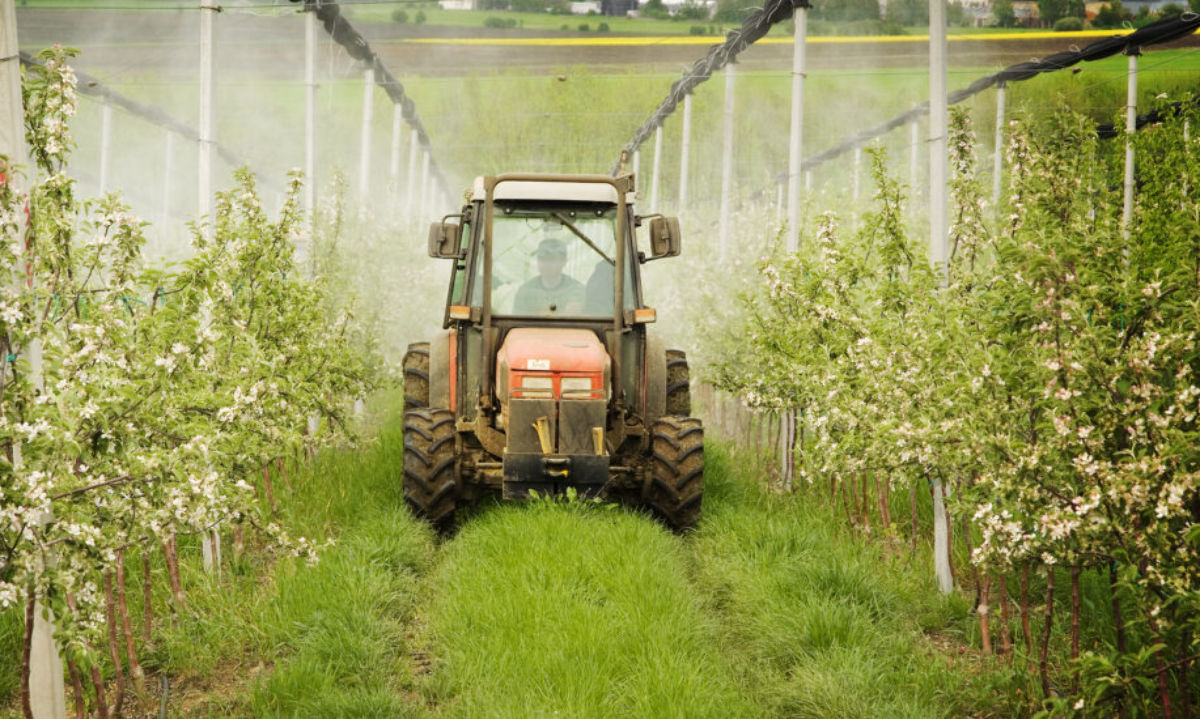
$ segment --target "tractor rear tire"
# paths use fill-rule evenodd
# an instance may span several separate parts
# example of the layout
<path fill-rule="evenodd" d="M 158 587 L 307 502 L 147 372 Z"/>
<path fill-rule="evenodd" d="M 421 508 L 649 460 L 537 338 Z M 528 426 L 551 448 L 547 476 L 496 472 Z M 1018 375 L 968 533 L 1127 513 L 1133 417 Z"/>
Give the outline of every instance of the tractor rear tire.
<path fill-rule="evenodd" d="M 651 465 L 643 490 L 643 502 L 672 529 L 678 532 L 692 529 L 700 518 L 702 501 L 704 461 L 703 432 L 701 421 L 697 418 L 668 416 L 658 420 L 652 425 L 651 442 Z"/>
<path fill-rule="evenodd" d="M 683 350 L 669 349 L 666 352 L 667 374 L 667 385 L 666 414 L 681 417 L 687 417 L 691 415 L 690 387 L 690 374 L 686 356 Z"/>
<path fill-rule="evenodd" d="M 430 391 L 429 371 L 430 369 L 429 342 L 418 342 L 409 345 L 403 360 L 404 398 L 406 409 L 429 407 Z"/>
<path fill-rule="evenodd" d="M 403 477 L 402 482 L 404 500 L 413 514 L 427 521 L 440 531 L 452 529 L 460 492 L 456 450 L 456 437 L 454 415 L 450 410 L 419 408 L 406 411 L 404 417 Z"/>

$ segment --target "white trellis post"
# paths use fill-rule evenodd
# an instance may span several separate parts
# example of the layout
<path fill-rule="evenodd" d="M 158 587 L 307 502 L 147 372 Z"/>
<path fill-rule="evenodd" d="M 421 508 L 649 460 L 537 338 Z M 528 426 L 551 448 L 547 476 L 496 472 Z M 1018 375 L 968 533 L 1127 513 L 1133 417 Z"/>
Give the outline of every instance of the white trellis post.
<path fill-rule="evenodd" d="M 719 225 L 719 257 L 723 262 L 728 254 L 732 185 L 734 147 L 735 101 L 735 65 L 731 62 L 725 66 L 724 121 L 721 191 Z"/>
<path fill-rule="evenodd" d="M 1134 207 L 1135 171 L 1135 152 L 1133 142 L 1136 131 L 1138 58 L 1141 48 L 1131 47 L 1126 50 L 1128 58 L 1127 98 L 1126 107 L 1126 129 L 1123 210 L 1121 220 L 1121 226 L 1124 239 L 1129 240 L 1131 233 L 1132 216 Z"/>
<path fill-rule="evenodd" d="M 406 220 L 412 221 L 415 212 L 414 203 L 417 180 L 418 156 L 420 149 L 417 130 L 413 129 L 410 134 L 408 175 L 405 199 L 405 210 Z"/>
<path fill-rule="evenodd" d="M 165 255 L 167 250 L 171 217 L 172 182 L 174 167 L 174 132 L 167 130 L 165 134 L 163 165 L 161 216 L 158 240 L 157 254 Z"/>
<path fill-rule="evenodd" d="M 776 187 L 775 214 L 775 221 L 777 225 L 781 222 L 783 210 L 784 194 L 785 182 L 777 180 Z"/>
<path fill-rule="evenodd" d="M 200 88 L 201 100 L 199 130 L 198 195 L 198 212 L 202 222 L 206 222 L 207 232 L 211 238 L 216 220 L 213 216 L 213 175 L 215 132 L 215 61 L 214 44 L 215 18 L 221 7 L 210 0 L 203 0 L 201 5 L 200 44 Z"/>
<path fill-rule="evenodd" d="M 852 199 L 856 202 L 860 199 L 861 187 L 861 172 L 862 156 L 863 152 L 861 147 L 855 147 L 853 155 Z"/>
<path fill-rule="evenodd" d="M 310 240 L 315 211 L 317 178 L 316 173 L 317 130 L 316 125 L 317 88 L 316 73 L 317 31 L 317 19 L 315 6 L 309 6 L 305 15 L 305 174 L 304 205 L 307 216 L 307 225 L 310 231 Z"/>
<path fill-rule="evenodd" d="M 400 186 L 401 159 L 403 142 L 402 111 L 401 106 L 393 104 L 392 137 L 389 171 L 389 195 L 392 199 L 398 194 Z"/>
<path fill-rule="evenodd" d="M 201 66 L 200 71 L 201 103 L 199 137 L 199 197 L 201 218 L 207 222 L 207 231 L 210 238 L 215 230 L 213 186 L 216 129 L 215 114 L 215 18 L 220 9 L 219 5 L 204 1 L 201 6 Z M 202 555 L 205 569 L 210 572 L 216 572 L 220 562 L 213 555 L 219 552 L 215 546 L 220 537 L 216 529 L 201 534 Z"/>
<path fill-rule="evenodd" d="M 909 169 L 909 186 L 910 204 L 913 206 L 917 205 L 919 174 L 919 153 L 921 145 L 919 127 L 919 119 L 914 117 L 910 125 L 910 146 Z"/>
<path fill-rule="evenodd" d="M 640 173 L 640 149 L 634 151 L 632 161 L 632 173 L 635 178 L 635 183 Z"/>
<path fill-rule="evenodd" d="M 109 189 L 111 154 L 111 140 L 112 106 L 106 96 L 101 103 L 100 153 L 99 172 L 99 195 L 104 195 Z"/>
<path fill-rule="evenodd" d="M 201 545 L 202 562 L 205 571 L 219 577 L 220 573 L 221 555 L 220 535 L 219 530 L 214 528 L 203 531 L 199 536 Z"/>
<path fill-rule="evenodd" d="M 946 35 L 946 0 L 929 0 L 930 36 L 930 168 L 929 172 L 930 260 L 935 270 L 945 279 L 947 270 L 948 214 L 947 196 L 948 154 L 947 42 Z M 934 562 L 939 591 L 946 595 L 953 591 L 953 581 L 948 552 L 949 535 L 948 518 L 944 504 L 942 477 L 935 475 L 932 482 L 934 522 Z"/>
<path fill-rule="evenodd" d="M 1004 154 L 1004 126 L 1006 111 L 1006 83 L 1002 81 L 997 84 L 995 133 L 994 146 L 992 202 L 994 211 L 998 213 L 1000 202 L 1002 186 L 1002 178 Z"/>
<path fill-rule="evenodd" d="M 371 153 L 372 135 L 373 103 L 375 79 L 375 70 L 373 65 L 364 72 L 364 85 L 360 147 L 359 178 L 359 208 L 361 213 L 366 211 L 370 194 Z"/>
<path fill-rule="evenodd" d="M 798 251 L 799 239 L 802 156 L 803 103 L 804 83 L 806 72 L 806 45 L 808 0 L 793 0 L 794 39 L 791 96 L 791 122 L 789 140 L 788 192 L 788 223 L 786 247 L 789 252 Z"/>
<path fill-rule="evenodd" d="M 658 211 L 661 161 L 662 155 L 662 149 L 663 129 L 661 124 L 656 127 L 653 160 L 650 200 L 650 212 L 654 213 Z"/>
<path fill-rule="evenodd" d="M 429 190 L 431 157 L 429 148 L 425 147 L 422 152 L 419 213 L 422 220 L 428 217 L 429 213 L 429 208 L 428 206 L 430 194 Z"/>
<path fill-rule="evenodd" d="M 678 194 L 678 214 L 682 215 L 686 209 L 688 198 L 688 187 L 690 152 L 690 138 L 692 107 L 692 94 L 690 93 L 684 96 L 681 141 L 680 176 Z"/>

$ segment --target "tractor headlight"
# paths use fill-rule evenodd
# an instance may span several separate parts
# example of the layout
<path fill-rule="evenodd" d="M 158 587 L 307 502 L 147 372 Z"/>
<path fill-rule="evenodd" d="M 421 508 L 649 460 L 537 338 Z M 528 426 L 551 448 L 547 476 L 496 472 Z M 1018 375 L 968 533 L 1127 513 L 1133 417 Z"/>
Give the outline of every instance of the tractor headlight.
<path fill-rule="evenodd" d="M 523 375 L 518 378 L 518 383 L 513 392 L 514 397 L 530 399 L 554 399 L 553 378 L 549 376 Z"/>
<path fill-rule="evenodd" d="M 561 381 L 561 388 L 564 393 L 574 391 L 592 391 L 592 380 L 588 377 L 564 377 Z"/>
<path fill-rule="evenodd" d="M 595 377 L 563 377 L 561 381 L 561 399 L 567 400 L 572 399 L 582 399 L 586 400 L 603 398 L 603 391 L 594 387 Z"/>
<path fill-rule="evenodd" d="M 520 389 L 553 390 L 553 381 L 551 377 L 546 376 L 523 375 L 520 380 Z"/>

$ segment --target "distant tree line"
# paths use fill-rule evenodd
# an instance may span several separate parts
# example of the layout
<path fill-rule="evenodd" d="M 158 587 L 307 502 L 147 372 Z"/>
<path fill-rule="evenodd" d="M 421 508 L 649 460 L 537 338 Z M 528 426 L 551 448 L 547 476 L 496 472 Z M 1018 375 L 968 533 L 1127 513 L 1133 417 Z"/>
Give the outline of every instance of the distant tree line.
<path fill-rule="evenodd" d="M 1187 0 L 1187 5 L 1183 3 L 1165 5 L 1155 12 L 1147 6 L 1141 6 L 1136 13 L 1126 8 L 1120 0 L 1113 0 L 1101 7 L 1090 21 L 1090 26 L 1096 28 L 1118 28 L 1124 26 L 1137 27 L 1161 18 L 1176 16 L 1188 10 L 1200 12 L 1200 0 Z M 1084 0 L 1038 0 L 1039 24 L 1052 27 L 1057 30 L 1083 30 L 1087 21 Z M 1013 6 L 1013 0 L 995 0 L 992 9 L 996 24 L 1002 27 L 1015 27 L 1021 24 L 1021 19 L 1016 16 Z"/>

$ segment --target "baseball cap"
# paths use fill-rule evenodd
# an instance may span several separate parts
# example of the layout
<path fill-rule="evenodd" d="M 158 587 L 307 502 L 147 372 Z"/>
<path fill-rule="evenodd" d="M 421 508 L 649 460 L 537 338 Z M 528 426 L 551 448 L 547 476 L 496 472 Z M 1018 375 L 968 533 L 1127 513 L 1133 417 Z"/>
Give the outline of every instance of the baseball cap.
<path fill-rule="evenodd" d="M 552 238 L 542 239 L 537 248 L 537 256 L 540 258 L 565 257 L 567 253 L 566 247 L 562 240 Z"/>

